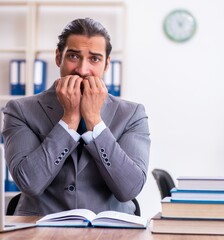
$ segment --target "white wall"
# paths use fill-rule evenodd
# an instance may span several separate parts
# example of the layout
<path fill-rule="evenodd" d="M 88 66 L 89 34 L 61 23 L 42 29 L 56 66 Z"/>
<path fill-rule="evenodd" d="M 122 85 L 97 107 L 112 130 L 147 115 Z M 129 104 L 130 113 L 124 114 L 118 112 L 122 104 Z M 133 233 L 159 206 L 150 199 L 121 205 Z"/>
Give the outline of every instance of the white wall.
<path fill-rule="evenodd" d="M 142 192 L 138 197 L 140 203 L 143 216 L 150 217 L 160 210 L 160 195 L 154 179 L 151 174 L 152 169 L 156 167 L 168 170 L 175 179 L 180 175 L 224 175 L 224 109 L 222 105 L 224 101 L 224 50 L 224 0 L 218 0 L 142 0 L 125 0 L 127 5 L 127 49 L 126 70 L 123 89 L 123 98 L 143 103 L 148 114 L 152 140 L 148 180 Z M 198 25 L 196 35 L 188 42 L 180 44 L 174 43 L 167 39 L 162 30 L 162 24 L 165 17 L 170 11 L 177 8 L 184 8 L 190 11 L 196 18 Z"/>
<path fill-rule="evenodd" d="M 142 215 L 150 217 L 160 209 L 160 197 L 158 189 L 151 173 L 152 169 L 156 167 L 166 169 L 175 179 L 180 175 L 224 175 L 224 71 L 224 2 L 220 0 L 168 0 L 148 0 L 130 1 L 126 0 L 128 8 L 127 55 L 125 84 L 123 93 L 124 97 L 144 104 L 149 117 L 152 143 L 151 147 L 150 166 L 147 183 L 138 198 L 142 209 Z M 178 8 L 183 8 L 189 10 L 197 20 L 198 27 L 195 36 L 188 42 L 179 44 L 171 41 L 164 35 L 162 28 L 163 21 L 168 12 Z"/>

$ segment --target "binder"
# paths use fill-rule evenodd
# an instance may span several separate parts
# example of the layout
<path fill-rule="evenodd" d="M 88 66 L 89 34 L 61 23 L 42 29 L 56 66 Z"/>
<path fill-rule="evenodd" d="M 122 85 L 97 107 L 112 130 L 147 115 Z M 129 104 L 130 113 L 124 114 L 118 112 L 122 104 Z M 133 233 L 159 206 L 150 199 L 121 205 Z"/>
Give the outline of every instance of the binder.
<path fill-rule="evenodd" d="M 19 92 L 20 94 L 18 95 L 25 95 L 25 88 L 26 74 L 25 70 L 26 72 L 25 65 L 25 60 L 21 60 L 20 62 L 19 75 Z"/>
<path fill-rule="evenodd" d="M 115 60 L 117 61 L 113 61 L 112 70 L 112 87 L 111 91 L 113 95 L 118 96 L 120 96 L 121 85 L 122 71 L 122 66 L 121 61 Z"/>
<path fill-rule="evenodd" d="M 121 87 L 122 73 L 122 62 L 119 60 L 111 60 L 110 65 L 110 66 L 104 77 L 104 81 L 109 93 L 115 96 L 120 96 Z"/>
<path fill-rule="evenodd" d="M 7 166 L 6 165 L 4 174 L 5 184 L 5 191 L 19 191 L 19 190 L 12 178 L 10 174 Z M 0 144 L 0 159 L 1 161 L 5 161 L 4 156 L 4 145 L 2 144 Z"/>
<path fill-rule="evenodd" d="M 25 60 L 23 59 L 14 59 L 10 61 L 10 83 L 11 95 L 24 95 L 25 93 Z"/>
<path fill-rule="evenodd" d="M 6 167 L 5 182 L 5 191 L 9 191 L 13 192 L 20 191 L 19 189 L 12 178 L 12 177 L 9 171 L 7 165 Z"/>
<path fill-rule="evenodd" d="M 108 90 L 108 93 L 111 85 L 112 85 L 112 65 L 110 62 L 110 65 L 107 71 L 104 75 L 103 79 L 106 86 Z"/>
<path fill-rule="evenodd" d="M 46 61 L 39 59 L 35 59 L 34 66 L 34 94 L 37 94 L 45 90 L 46 84 L 46 75 L 47 65 Z"/>
<path fill-rule="evenodd" d="M 4 115 L 3 114 L 1 106 L 0 109 L 0 144 L 4 143 L 3 142 L 3 137 L 2 133 L 3 125 L 3 119 Z"/>
<path fill-rule="evenodd" d="M 25 95 L 26 71 L 26 63 L 25 59 L 14 59 L 10 61 L 10 83 L 11 95 Z M 46 77 L 47 65 L 46 61 L 39 59 L 35 59 L 34 64 L 34 74 L 33 78 L 34 84 L 34 94 L 40 93 L 41 92 L 45 90 L 46 84 Z"/>

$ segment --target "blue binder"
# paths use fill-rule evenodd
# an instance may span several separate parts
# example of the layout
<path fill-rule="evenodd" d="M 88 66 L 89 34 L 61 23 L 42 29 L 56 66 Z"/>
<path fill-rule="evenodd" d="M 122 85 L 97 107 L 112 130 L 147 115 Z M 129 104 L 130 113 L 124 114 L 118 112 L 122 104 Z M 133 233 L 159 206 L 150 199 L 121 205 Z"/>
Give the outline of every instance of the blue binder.
<path fill-rule="evenodd" d="M 20 191 L 16 184 L 15 183 L 12 179 L 8 169 L 8 167 L 6 167 L 5 183 L 5 191 L 9 191 L 13 192 L 16 191 Z"/>
<path fill-rule="evenodd" d="M 46 61 L 39 59 L 35 59 L 34 66 L 34 94 L 37 94 L 45 90 L 46 86 L 46 77 L 47 65 Z"/>
<path fill-rule="evenodd" d="M 110 67 L 106 73 L 104 77 L 104 80 L 109 93 L 115 96 L 120 96 L 121 89 L 122 73 L 122 62 L 119 60 L 111 60 L 110 65 Z"/>
<path fill-rule="evenodd" d="M 23 59 L 14 59 L 10 61 L 10 83 L 11 95 L 24 95 L 25 93 L 25 60 Z"/>
<path fill-rule="evenodd" d="M 1 130 L 2 132 L 3 126 L 3 119 L 4 115 L 3 114 L 1 106 L 0 108 L 0 144 L 4 143 L 3 142 L 3 136 Z"/>

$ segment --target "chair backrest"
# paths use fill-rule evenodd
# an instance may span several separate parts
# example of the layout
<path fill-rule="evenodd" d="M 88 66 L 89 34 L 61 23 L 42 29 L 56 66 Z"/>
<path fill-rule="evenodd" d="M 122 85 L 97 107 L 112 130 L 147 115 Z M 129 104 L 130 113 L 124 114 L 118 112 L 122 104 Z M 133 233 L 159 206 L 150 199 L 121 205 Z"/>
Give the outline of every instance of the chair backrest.
<path fill-rule="evenodd" d="M 15 211 L 17 205 L 19 201 L 21 194 L 22 193 L 19 193 L 13 197 L 9 202 L 8 206 L 7 207 L 6 215 L 13 215 Z"/>
<path fill-rule="evenodd" d="M 20 192 L 19 194 L 15 195 L 9 202 L 6 213 L 6 215 L 13 215 L 15 211 L 17 205 L 19 201 L 21 194 Z M 136 198 L 131 200 L 133 201 L 133 204 L 134 202 L 136 208 L 135 213 L 135 215 L 140 216 L 141 216 L 140 206 Z"/>
<path fill-rule="evenodd" d="M 136 198 L 132 199 L 133 202 L 134 203 L 136 208 L 135 213 L 136 216 L 141 216 L 140 206 Z"/>
<path fill-rule="evenodd" d="M 166 197 L 167 196 L 171 196 L 170 190 L 174 187 L 175 187 L 175 184 L 170 174 L 166 171 L 162 169 L 154 169 L 152 172 L 152 174 L 154 177 L 158 186 L 160 192 L 161 198 L 162 199 Z"/>

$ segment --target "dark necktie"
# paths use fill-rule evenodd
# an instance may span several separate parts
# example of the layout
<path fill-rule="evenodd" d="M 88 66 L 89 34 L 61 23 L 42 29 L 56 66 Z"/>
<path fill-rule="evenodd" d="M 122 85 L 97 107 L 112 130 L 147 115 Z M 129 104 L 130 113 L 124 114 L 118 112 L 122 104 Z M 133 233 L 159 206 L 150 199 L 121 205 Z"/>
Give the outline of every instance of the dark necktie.
<path fill-rule="evenodd" d="M 83 118 L 81 118 L 77 131 L 81 136 L 86 130 L 86 126 L 84 121 Z M 81 138 L 80 137 L 79 144 L 77 147 L 78 159 L 79 160 L 81 155 L 84 143 L 85 143 L 83 139 Z"/>

